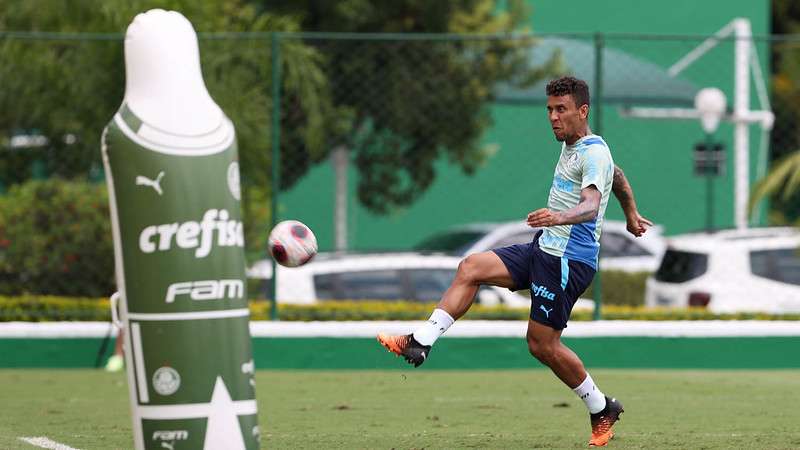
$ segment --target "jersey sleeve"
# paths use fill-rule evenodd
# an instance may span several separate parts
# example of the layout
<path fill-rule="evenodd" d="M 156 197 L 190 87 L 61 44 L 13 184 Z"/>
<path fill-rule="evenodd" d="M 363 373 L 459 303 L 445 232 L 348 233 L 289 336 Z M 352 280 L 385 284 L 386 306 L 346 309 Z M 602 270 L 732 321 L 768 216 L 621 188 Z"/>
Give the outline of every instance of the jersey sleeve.
<path fill-rule="evenodd" d="M 581 161 L 582 176 L 581 185 L 581 189 L 593 185 L 602 192 L 613 173 L 613 163 L 609 153 L 606 147 L 599 145 L 591 145 L 585 152 Z"/>

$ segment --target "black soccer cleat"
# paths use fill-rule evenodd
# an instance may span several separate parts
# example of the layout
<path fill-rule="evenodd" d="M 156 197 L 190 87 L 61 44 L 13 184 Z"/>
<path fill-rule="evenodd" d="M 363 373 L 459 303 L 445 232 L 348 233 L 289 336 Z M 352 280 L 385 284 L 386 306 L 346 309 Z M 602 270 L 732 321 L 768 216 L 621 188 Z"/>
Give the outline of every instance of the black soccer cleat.
<path fill-rule="evenodd" d="M 403 357 L 408 363 L 418 367 L 426 360 L 431 350 L 431 346 L 422 345 L 414 339 L 413 334 L 394 336 L 388 335 L 380 332 L 377 337 L 378 341 L 386 348 L 397 355 Z"/>
<path fill-rule="evenodd" d="M 621 413 L 624 412 L 622 404 L 614 398 L 610 398 L 606 395 L 606 407 L 601 411 L 594 414 L 590 414 L 590 420 L 592 431 L 591 437 L 589 443 L 589 447 L 597 447 L 607 445 L 608 441 L 614 437 L 613 426 L 620 418 Z"/>

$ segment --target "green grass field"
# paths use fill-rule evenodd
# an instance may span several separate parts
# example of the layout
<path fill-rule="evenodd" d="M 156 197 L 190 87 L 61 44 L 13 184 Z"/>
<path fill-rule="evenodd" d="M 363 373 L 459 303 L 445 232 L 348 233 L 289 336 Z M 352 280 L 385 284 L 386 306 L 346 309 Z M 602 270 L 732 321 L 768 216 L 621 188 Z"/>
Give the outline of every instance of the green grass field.
<path fill-rule="evenodd" d="M 588 417 L 582 403 L 547 370 L 477 371 L 403 371 L 261 371 L 256 374 L 263 448 L 276 449 L 320 448 L 360 449 L 519 448 L 584 448 L 588 438 Z M 593 377 L 604 391 L 620 398 L 627 409 L 608 448 L 760 448 L 800 448 L 800 414 L 798 410 L 800 371 L 593 370 Z M 131 448 L 132 442 L 127 389 L 124 375 L 87 370 L 1 370 L 0 375 L 0 449 L 36 449 L 18 438 L 22 436 L 43 436 L 78 449 Z"/>

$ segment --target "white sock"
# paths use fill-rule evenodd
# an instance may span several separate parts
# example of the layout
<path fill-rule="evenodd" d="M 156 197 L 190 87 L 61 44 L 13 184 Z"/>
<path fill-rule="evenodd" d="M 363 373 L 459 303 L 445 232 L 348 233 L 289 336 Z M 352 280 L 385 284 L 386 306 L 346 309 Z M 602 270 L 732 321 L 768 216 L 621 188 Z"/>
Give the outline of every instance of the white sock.
<path fill-rule="evenodd" d="M 605 396 L 595 384 L 588 372 L 587 375 L 583 382 L 577 387 L 573 389 L 573 390 L 585 403 L 591 414 L 597 413 L 601 411 L 605 408 L 606 404 Z"/>
<path fill-rule="evenodd" d="M 416 341 L 423 345 L 432 345 L 455 321 L 446 311 L 437 308 L 433 312 L 427 322 L 421 327 L 414 331 L 413 336 Z"/>

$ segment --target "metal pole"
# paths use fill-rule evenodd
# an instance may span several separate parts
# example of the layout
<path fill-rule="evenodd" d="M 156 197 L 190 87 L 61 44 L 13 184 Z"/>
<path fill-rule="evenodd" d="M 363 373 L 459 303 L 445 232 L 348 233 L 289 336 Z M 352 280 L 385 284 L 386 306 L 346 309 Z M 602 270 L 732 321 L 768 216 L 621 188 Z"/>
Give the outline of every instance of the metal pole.
<path fill-rule="evenodd" d="M 734 98 L 734 117 L 735 121 L 734 142 L 735 173 L 734 222 L 737 229 L 747 229 L 747 204 L 749 196 L 749 124 L 744 120 L 749 114 L 750 87 L 749 82 L 749 68 L 752 33 L 750 23 L 748 19 L 736 18 L 734 22 L 735 52 L 734 73 L 735 77 Z"/>
<path fill-rule="evenodd" d="M 335 148 L 332 153 L 332 160 L 335 176 L 334 203 L 335 207 L 334 216 L 335 244 L 335 248 L 337 252 L 344 252 L 348 249 L 347 237 L 348 239 L 347 226 L 347 210 L 349 153 L 348 148 L 344 145 L 340 145 Z"/>
<path fill-rule="evenodd" d="M 271 187 L 271 230 L 278 222 L 278 202 L 280 174 L 280 119 L 281 109 L 280 92 L 281 80 L 280 37 L 278 32 L 272 32 L 271 37 L 271 59 L 272 91 L 272 143 L 271 148 L 272 152 L 271 159 L 272 178 Z M 278 320 L 276 292 L 277 264 L 273 258 L 272 263 L 272 276 L 269 282 L 270 306 L 270 320 Z"/>
<path fill-rule="evenodd" d="M 602 87 L 603 79 L 603 58 L 604 38 L 603 34 L 599 32 L 595 34 L 595 56 L 594 79 L 594 87 L 593 102 L 596 108 L 592 108 L 593 120 L 593 133 L 600 135 L 602 132 L 602 105 L 603 91 Z"/>
<path fill-rule="evenodd" d="M 603 55 L 604 39 L 603 34 L 599 32 L 595 34 L 595 57 L 594 80 L 594 100 L 591 102 L 596 106 L 592 109 L 593 119 L 593 132 L 598 135 L 602 133 L 602 100 L 603 92 L 602 88 L 603 78 Z M 598 254 L 597 265 L 597 271 L 594 279 L 592 296 L 593 296 L 595 304 L 593 315 L 593 320 L 598 320 L 602 319 L 602 280 L 600 263 L 600 259 Z"/>
<path fill-rule="evenodd" d="M 716 160 L 712 161 L 712 157 L 715 157 L 713 138 L 713 133 L 706 133 L 705 169 L 706 185 L 706 228 L 708 232 L 712 232 L 714 229 L 714 198 L 713 187 L 714 175 L 713 171 L 716 170 Z M 714 168 L 712 169 L 711 165 L 713 162 Z"/>

